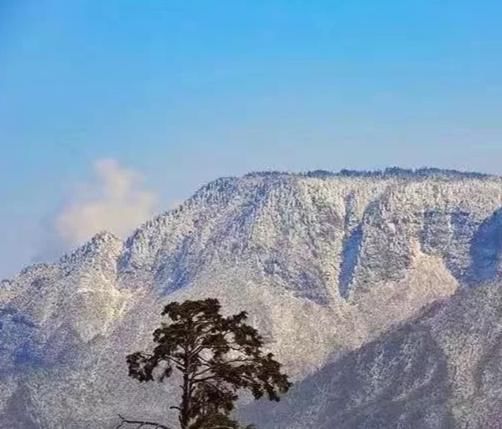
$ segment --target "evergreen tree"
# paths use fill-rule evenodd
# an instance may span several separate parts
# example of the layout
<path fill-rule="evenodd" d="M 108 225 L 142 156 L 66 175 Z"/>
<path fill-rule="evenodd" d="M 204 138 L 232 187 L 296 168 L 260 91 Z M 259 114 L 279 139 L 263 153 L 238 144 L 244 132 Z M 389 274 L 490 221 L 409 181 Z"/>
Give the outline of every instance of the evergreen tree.
<path fill-rule="evenodd" d="M 152 352 L 137 352 L 127 356 L 130 376 L 142 382 L 157 381 L 161 383 L 175 374 L 179 377 L 181 393 L 180 403 L 170 408 L 178 409 L 180 429 L 236 429 L 240 427 L 237 422 L 230 417 L 240 390 L 248 390 L 256 400 L 264 396 L 273 401 L 279 401 L 279 395 L 288 391 L 291 384 L 272 354 L 263 352 L 263 340 L 255 328 L 245 323 L 247 316 L 246 312 L 226 317 L 220 314 L 220 305 L 216 298 L 196 301 L 174 302 L 167 305 L 161 314 L 171 319 L 168 323 L 163 322 L 153 333 L 154 346 Z M 158 423 L 128 420 L 121 417 L 123 423 L 133 423 L 165 429 L 172 429 Z"/>

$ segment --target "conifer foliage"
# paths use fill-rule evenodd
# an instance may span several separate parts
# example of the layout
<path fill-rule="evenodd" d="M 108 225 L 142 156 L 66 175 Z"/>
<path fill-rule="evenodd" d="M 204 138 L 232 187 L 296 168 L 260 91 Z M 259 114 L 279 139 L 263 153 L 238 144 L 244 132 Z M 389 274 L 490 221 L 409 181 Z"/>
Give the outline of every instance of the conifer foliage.
<path fill-rule="evenodd" d="M 241 426 L 230 417 L 240 390 L 247 390 L 257 399 L 265 397 L 273 401 L 279 401 L 280 395 L 287 392 L 291 385 L 286 374 L 281 371 L 281 364 L 275 360 L 272 354 L 263 352 L 263 339 L 255 328 L 245 323 L 247 316 L 246 312 L 226 317 L 220 313 L 221 307 L 217 299 L 207 299 L 198 301 L 172 302 L 164 308 L 162 315 L 169 318 L 170 322 L 162 322 L 160 327 L 153 332 L 154 348 L 149 352 L 137 352 L 127 356 L 130 376 L 142 382 L 156 381 L 162 382 L 171 377 L 177 377 L 181 391 L 179 403 L 172 407 L 179 412 L 179 425 L 181 429 L 236 429 Z M 172 429 L 165 425 L 150 422 L 134 421 L 145 426 Z M 133 422 L 123 418 L 122 423 Z"/>

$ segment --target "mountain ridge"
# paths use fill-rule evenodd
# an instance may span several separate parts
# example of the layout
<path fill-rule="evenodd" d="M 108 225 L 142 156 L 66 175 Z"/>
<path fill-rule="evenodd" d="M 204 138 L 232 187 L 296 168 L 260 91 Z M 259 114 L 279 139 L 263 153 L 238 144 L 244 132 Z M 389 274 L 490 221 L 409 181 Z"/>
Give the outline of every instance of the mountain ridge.
<path fill-rule="evenodd" d="M 153 222 L 158 218 L 182 211 L 184 206 L 187 202 L 197 198 L 201 194 L 222 184 L 232 183 L 240 179 L 257 177 L 288 178 L 317 178 L 321 179 L 336 178 L 360 178 L 373 180 L 398 178 L 410 180 L 424 179 L 433 179 L 442 180 L 449 179 L 457 180 L 461 179 L 502 180 L 502 176 L 493 174 L 432 167 L 408 168 L 388 167 L 382 170 L 358 170 L 342 169 L 338 172 L 327 170 L 313 170 L 302 173 L 279 171 L 261 171 L 251 172 L 241 176 L 228 176 L 215 179 L 201 186 L 187 201 L 172 209 L 162 212 L 143 223 L 124 239 L 120 239 L 109 231 L 99 231 L 82 244 L 68 251 L 55 261 L 43 261 L 27 265 L 20 273 L 28 270 L 33 266 L 46 266 L 56 262 L 60 259 L 68 259 L 75 252 L 103 236 L 116 238 L 120 240 L 126 245 L 139 230 Z M 0 280 L 9 282 L 10 278 L 5 278 Z"/>
<path fill-rule="evenodd" d="M 108 233 L 100 233 L 89 242 L 54 263 L 29 267 L 0 287 L 0 309 L 12 309 L 0 314 L 4 346 L 0 353 L 0 365 L 4 394 L 0 401 L 0 414 L 12 422 L 10 398 L 24 398 L 40 428 L 113 427 L 116 413 L 147 413 L 153 420 L 172 415 L 162 398 L 163 386 L 141 386 L 128 379 L 125 364 L 118 365 L 128 353 L 148 346 L 151 331 L 159 323 L 162 306 L 169 301 L 211 296 L 220 299 L 226 312 L 248 311 L 252 323 L 269 339 L 268 346 L 297 381 L 322 368 L 332 357 L 355 350 L 383 334 L 396 324 L 415 316 L 423 306 L 454 295 L 457 290 L 496 280 L 502 274 L 501 241 L 502 177 L 455 177 L 347 176 L 314 177 L 298 174 L 257 174 L 234 178 L 222 178 L 208 183 L 178 207 L 146 222 L 124 241 Z M 62 390 L 67 394 L 63 403 L 57 402 Z"/>

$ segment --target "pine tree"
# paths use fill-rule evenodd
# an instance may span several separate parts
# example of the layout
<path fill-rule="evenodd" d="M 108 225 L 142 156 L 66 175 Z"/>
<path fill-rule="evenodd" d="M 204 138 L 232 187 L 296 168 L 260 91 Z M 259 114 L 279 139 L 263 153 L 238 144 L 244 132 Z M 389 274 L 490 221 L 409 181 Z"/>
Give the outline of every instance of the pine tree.
<path fill-rule="evenodd" d="M 241 426 L 230 417 L 240 390 L 249 391 L 256 400 L 264 396 L 273 401 L 279 401 L 279 395 L 287 392 L 291 384 L 272 354 L 263 352 L 263 339 L 255 328 L 245 323 L 247 316 L 246 312 L 226 317 L 220 314 L 220 305 L 216 298 L 196 301 L 174 302 L 167 305 L 161 314 L 171 319 L 168 323 L 164 322 L 153 333 L 154 346 L 152 352 L 137 352 L 127 356 L 130 376 L 142 382 L 157 381 L 161 383 L 175 374 L 180 378 L 181 395 L 179 404 L 170 408 L 178 409 L 180 429 L 236 429 Z M 134 421 L 121 418 L 123 423 L 133 423 L 165 429 L 171 429 L 164 425 L 151 422 Z"/>

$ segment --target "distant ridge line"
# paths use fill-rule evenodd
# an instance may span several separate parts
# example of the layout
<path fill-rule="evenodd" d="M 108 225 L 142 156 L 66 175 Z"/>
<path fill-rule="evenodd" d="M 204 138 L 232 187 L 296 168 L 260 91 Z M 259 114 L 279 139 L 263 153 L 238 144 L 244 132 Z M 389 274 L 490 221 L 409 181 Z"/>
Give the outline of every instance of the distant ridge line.
<path fill-rule="evenodd" d="M 389 167 L 382 170 L 365 170 L 343 169 L 337 172 L 321 169 L 299 173 L 293 173 L 277 171 L 268 171 L 252 172 L 244 175 L 243 177 L 252 177 L 283 176 L 294 175 L 306 177 L 322 178 L 333 177 L 348 177 L 403 178 L 422 178 L 433 177 L 456 178 L 476 178 L 480 179 L 487 178 L 497 178 L 502 176 L 492 174 L 458 170 L 429 167 L 422 167 L 414 169 L 410 168 L 393 167 Z"/>

